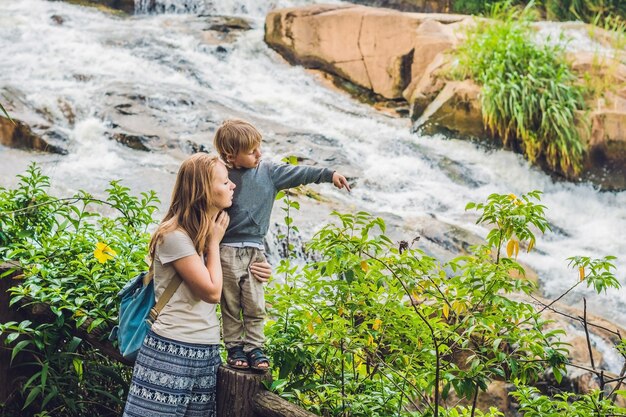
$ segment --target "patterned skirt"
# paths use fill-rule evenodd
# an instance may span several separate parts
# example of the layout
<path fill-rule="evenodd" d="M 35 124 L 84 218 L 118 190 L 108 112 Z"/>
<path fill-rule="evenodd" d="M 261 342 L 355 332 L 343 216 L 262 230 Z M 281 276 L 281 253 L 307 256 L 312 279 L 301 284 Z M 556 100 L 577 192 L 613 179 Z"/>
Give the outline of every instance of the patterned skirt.
<path fill-rule="evenodd" d="M 217 371 L 221 363 L 219 352 L 219 345 L 206 345 L 185 343 L 165 338 L 150 331 L 146 337 L 140 350 L 135 365 L 123 417 L 170 417 L 174 416 L 187 417 L 215 417 Z"/>

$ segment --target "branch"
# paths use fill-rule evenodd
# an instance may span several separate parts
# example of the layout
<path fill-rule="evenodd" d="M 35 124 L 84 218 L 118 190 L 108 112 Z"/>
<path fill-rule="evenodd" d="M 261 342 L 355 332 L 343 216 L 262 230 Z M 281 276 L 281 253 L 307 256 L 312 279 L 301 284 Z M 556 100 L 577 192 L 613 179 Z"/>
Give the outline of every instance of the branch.
<path fill-rule="evenodd" d="M 528 295 L 537 303 L 545 307 L 539 312 L 542 312 L 548 309 L 553 312 L 576 321 L 581 321 L 584 319 L 579 316 L 576 317 L 560 311 L 550 307 L 555 303 L 553 302 L 548 305 L 543 302 L 535 297 L 531 294 Z M 606 327 L 592 323 L 593 322 L 588 322 L 588 325 L 601 329 L 618 337 L 621 338 L 621 334 L 618 331 L 612 330 Z"/>
<path fill-rule="evenodd" d="M 586 337 L 586 341 L 589 355 L 591 364 L 591 366 L 595 371 L 595 365 L 592 350 L 590 337 L 587 324 L 587 307 L 586 298 L 583 297 L 584 308 L 583 313 L 583 324 Z"/>
<path fill-rule="evenodd" d="M 626 375 L 626 362 L 625 362 L 620 373 L 620 377 L 618 378 L 612 379 L 605 381 L 608 383 L 614 382 L 618 382 L 616 386 L 613 389 L 608 396 L 612 401 L 616 401 L 617 392 L 623 383 L 623 382 L 626 378 L 625 373 Z"/>
<path fill-rule="evenodd" d="M 579 281 L 558 297 L 547 305 L 543 303 L 540 303 L 545 307 L 539 311 L 537 312 L 541 313 L 547 309 L 548 309 L 554 304 L 564 297 L 579 285 L 582 281 Z"/>

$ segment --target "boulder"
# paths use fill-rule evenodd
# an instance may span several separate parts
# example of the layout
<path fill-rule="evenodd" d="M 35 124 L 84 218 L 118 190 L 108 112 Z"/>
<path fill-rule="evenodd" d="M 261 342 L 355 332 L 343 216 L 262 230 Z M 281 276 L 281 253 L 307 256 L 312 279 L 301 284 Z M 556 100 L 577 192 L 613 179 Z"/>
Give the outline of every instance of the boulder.
<path fill-rule="evenodd" d="M 589 128 L 583 136 L 587 146 L 587 152 L 585 157 L 583 178 L 600 183 L 603 189 L 612 190 L 626 190 L 626 99 L 624 94 L 619 91 L 605 93 L 603 98 L 599 99 L 585 116 L 588 118 Z M 624 85 L 624 82 L 616 82 L 616 85 Z"/>
<path fill-rule="evenodd" d="M 0 115 L 0 144 L 12 148 L 40 151 L 61 154 L 67 154 L 68 136 L 61 127 L 53 127 L 50 118 L 50 109 L 45 108 L 37 109 L 30 108 L 29 103 L 21 92 L 15 89 L 5 88 L 0 91 L 0 96 L 3 106 L 11 117 L 11 120 Z M 70 104 L 62 100 L 58 100 L 58 111 L 67 118 L 69 124 L 73 123 L 74 115 Z"/>
<path fill-rule="evenodd" d="M 169 148 L 178 148 L 186 151 L 186 147 L 181 141 L 176 127 L 167 124 L 164 120 L 162 105 L 150 104 L 150 97 L 135 93 L 133 86 L 123 83 L 110 85 L 104 95 L 105 110 L 98 116 L 105 120 L 110 127 L 106 134 L 110 138 L 134 150 L 161 152 Z M 180 97 L 172 97 L 166 98 L 181 107 L 193 106 L 193 100 L 182 93 Z"/>
<path fill-rule="evenodd" d="M 459 15 L 404 13 L 391 10 L 348 5 L 316 5 L 306 7 L 275 10 L 267 14 L 265 41 L 293 64 L 299 64 L 333 73 L 388 99 L 402 98 L 403 92 L 413 79 L 421 77 L 432 60 L 441 52 L 454 46 L 457 42 L 457 29 L 467 17 Z"/>
<path fill-rule="evenodd" d="M 444 79 L 439 75 L 439 71 L 443 69 L 447 61 L 443 53 L 439 53 L 424 70 L 421 77 L 415 77 L 403 92 L 403 96 L 410 104 L 410 117 L 414 120 L 419 119 L 427 107 L 435 98 L 445 85 Z"/>
<path fill-rule="evenodd" d="M 485 130 L 480 103 L 480 96 L 481 88 L 470 80 L 448 82 L 438 95 L 426 108 L 421 115 L 414 123 L 414 130 L 421 130 L 428 134 L 441 132 L 452 133 L 456 136 L 480 138 L 489 137 L 489 133 Z"/>
<path fill-rule="evenodd" d="M 62 154 L 67 154 L 67 150 L 61 146 L 53 143 L 60 137 L 52 135 L 51 131 L 49 135 L 40 135 L 34 132 L 31 127 L 22 121 L 14 118 L 12 121 L 4 117 L 0 116 L 0 144 L 8 147 Z"/>
<path fill-rule="evenodd" d="M 597 162 L 616 161 L 626 164 L 626 109 L 606 109 L 591 112 L 591 118 L 592 128 L 588 143 L 590 153 L 596 158 L 602 158 Z"/>
<path fill-rule="evenodd" d="M 202 41 L 207 44 L 216 45 L 224 51 L 221 52 L 227 52 L 223 45 L 235 42 L 239 36 L 244 32 L 252 29 L 252 23 L 244 18 L 229 16 L 206 16 L 202 15 L 201 17 L 206 19 L 203 25 L 200 29 L 202 34 Z"/>
<path fill-rule="evenodd" d="M 130 14 L 134 13 L 135 9 L 135 0 L 62 0 L 72 4 L 76 4 L 84 6 L 95 7 L 101 10 L 113 12 L 117 10 L 125 13 Z"/>
<path fill-rule="evenodd" d="M 99 4 L 104 6 L 110 8 L 123 11 L 130 14 L 135 11 L 135 0 L 90 0 L 91 2 Z"/>

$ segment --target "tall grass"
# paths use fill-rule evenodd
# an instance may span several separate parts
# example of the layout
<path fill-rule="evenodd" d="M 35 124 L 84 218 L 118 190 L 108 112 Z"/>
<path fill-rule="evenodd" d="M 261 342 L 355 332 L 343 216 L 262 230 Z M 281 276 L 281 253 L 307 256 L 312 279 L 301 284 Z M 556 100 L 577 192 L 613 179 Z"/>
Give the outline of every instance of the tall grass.
<path fill-rule="evenodd" d="M 519 147 L 531 162 L 545 161 L 550 168 L 567 176 L 580 173 L 584 152 L 576 117 L 584 107 L 583 90 L 576 82 L 576 78 L 566 62 L 562 45 L 538 45 L 533 42 L 529 17 L 531 13 L 529 8 L 521 10 L 502 4 L 493 10 L 498 19 L 483 22 L 468 31 L 468 39 L 456 52 L 459 63 L 456 74 L 463 78 L 470 77 L 483 86 L 482 97 L 483 119 L 486 127 L 501 138 L 506 146 Z"/>
<path fill-rule="evenodd" d="M 545 8 L 547 19 L 564 21 L 571 20 L 581 20 L 585 22 L 592 22 L 596 21 L 599 15 L 601 20 L 609 19 L 613 16 L 619 16 L 622 18 L 626 18 L 626 1 L 622 0 L 543 0 L 539 2 Z"/>
<path fill-rule="evenodd" d="M 626 18 L 611 14 L 612 15 L 605 16 L 598 13 L 589 26 L 589 33 L 590 37 L 594 38 L 596 30 L 596 28 L 604 29 L 609 35 L 607 40 L 613 49 L 618 50 L 623 50 L 626 46 Z"/>
<path fill-rule="evenodd" d="M 601 21 L 615 17 L 626 19 L 626 1 L 622 0 L 536 0 L 535 4 L 543 16 L 550 20 L 564 21 L 581 20 L 588 23 L 594 23 L 599 15 Z M 476 14 L 486 14 L 495 5 L 505 3 L 509 3 L 515 5 L 523 5 L 531 3 L 525 0 L 452 0 L 452 10 L 457 13 Z"/>

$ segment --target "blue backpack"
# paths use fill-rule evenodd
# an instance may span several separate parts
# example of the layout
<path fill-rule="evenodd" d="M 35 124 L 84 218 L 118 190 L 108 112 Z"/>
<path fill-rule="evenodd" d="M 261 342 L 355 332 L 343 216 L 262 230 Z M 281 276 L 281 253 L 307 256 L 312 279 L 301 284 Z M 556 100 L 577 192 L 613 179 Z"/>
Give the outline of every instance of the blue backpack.
<path fill-rule="evenodd" d="M 140 273 L 124 285 L 118 294 L 120 302 L 118 325 L 113 328 L 109 337 L 110 341 L 117 341 L 119 350 L 123 357 L 132 361 L 136 359 L 139 350 L 148 331 L 162 309 L 167 303 L 182 282 L 178 275 L 174 277 L 156 304 L 155 299 L 153 276 L 154 274 L 152 266 L 149 271 Z"/>

